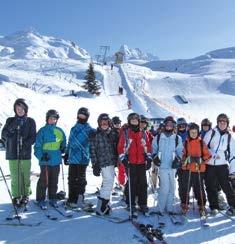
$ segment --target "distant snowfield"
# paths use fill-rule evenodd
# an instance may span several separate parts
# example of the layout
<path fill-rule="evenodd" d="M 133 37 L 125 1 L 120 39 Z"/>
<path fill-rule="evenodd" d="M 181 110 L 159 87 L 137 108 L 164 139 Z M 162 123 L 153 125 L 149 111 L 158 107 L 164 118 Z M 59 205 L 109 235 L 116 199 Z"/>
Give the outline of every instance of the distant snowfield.
<path fill-rule="evenodd" d="M 211 119 L 214 126 L 218 113 L 227 113 L 231 120 L 231 125 L 235 124 L 235 57 L 226 60 L 223 52 L 217 52 L 224 57 L 215 59 L 216 52 L 212 53 L 214 57 L 203 56 L 194 60 L 184 61 L 184 65 L 175 70 L 174 66 L 180 62 L 172 61 L 162 62 L 161 65 L 165 65 L 165 72 L 161 69 L 153 71 L 149 68 L 150 64 L 143 64 L 149 67 L 136 65 L 144 62 L 126 63 L 119 65 L 115 65 L 112 71 L 109 66 L 95 65 L 97 78 L 102 86 L 101 96 L 93 97 L 85 92 L 82 87 L 86 70 L 89 63 L 89 58 L 77 60 L 68 57 L 64 60 L 63 55 L 59 58 L 41 57 L 34 58 L 30 56 L 32 49 L 23 57 L 12 58 L 10 55 L 6 55 L 7 49 L 0 40 L 0 79 L 0 121 L 3 125 L 7 117 L 14 116 L 13 109 L 13 102 L 20 97 L 25 98 L 29 106 L 29 111 L 28 115 L 36 120 L 38 129 L 45 124 L 45 114 L 50 109 L 55 109 L 59 111 L 60 117 L 58 125 L 64 129 L 68 138 L 70 128 L 75 124 L 77 111 L 82 106 L 88 107 L 91 113 L 89 121 L 93 127 L 97 127 L 97 118 L 99 114 L 104 112 L 109 113 L 111 117 L 118 115 L 124 123 L 128 114 L 133 111 L 143 114 L 148 117 L 163 117 L 171 114 L 177 117 L 185 117 L 187 121 L 195 121 L 199 123 L 203 118 L 207 117 Z M 113 224 L 97 218 L 82 214 L 75 214 L 73 219 L 67 220 L 61 218 L 57 223 L 46 219 L 36 210 L 32 203 L 28 215 L 28 221 L 43 220 L 42 226 L 33 228 L 21 227 L 17 228 L 0 226 L 0 243 L 138 243 L 133 234 L 138 234 L 129 222 L 121 225 Z M 212 221 L 212 228 L 202 230 L 196 213 L 191 213 L 189 223 L 181 227 L 174 226 L 166 218 L 167 226 L 164 230 L 168 243 L 234 243 L 235 223 L 228 219 L 220 217 Z M 0 184 L 0 223 L 10 208 L 10 200 L 4 184 L 1 179 Z M 89 167 L 88 174 L 87 198 L 96 203 L 96 196 L 89 194 L 96 191 L 96 187 L 100 185 L 101 179 L 93 176 Z M 5 174 L 9 174 L 8 165 L 4 158 L 4 152 L 0 152 L 0 164 Z M 181 104 L 175 99 L 175 95 L 184 95 L 189 102 L 188 104 Z M 32 165 L 32 171 L 39 172 L 38 161 L 33 156 Z M 35 188 L 38 177 L 32 177 L 32 185 L 33 193 L 31 198 L 35 200 Z M 36 42 L 44 48 L 49 47 L 44 43 L 49 39 L 42 38 L 44 42 L 40 42 L 40 34 Z M 156 218 L 145 219 L 141 217 L 142 222 L 157 224 Z M 114 210 L 119 213 L 117 207 L 117 197 L 112 198 Z M 153 195 L 149 194 L 149 206 L 153 207 Z M 118 94 L 119 85 L 124 88 L 123 96 Z M 127 109 L 127 100 L 132 101 L 132 110 Z M 67 189 L 67 167 L 64 165 L 66 189 Z M 62 179 L 60 175 L 59 190 L 62 190 Z M 64 51 L 64 41 L 59 41 L 60 46 Z M 154 61 L 152 65 L 159 65 L 159 61 Z M 14 51 L 18 50 L 15 42 Z M 71 96 L 72 91 L 78 96 Z M 1 54 L 5 49 L 5 56 Z M 122 214 L 128 214 L 123 210 Z M 9 49 L 9 53 L 13 51 Z"/>

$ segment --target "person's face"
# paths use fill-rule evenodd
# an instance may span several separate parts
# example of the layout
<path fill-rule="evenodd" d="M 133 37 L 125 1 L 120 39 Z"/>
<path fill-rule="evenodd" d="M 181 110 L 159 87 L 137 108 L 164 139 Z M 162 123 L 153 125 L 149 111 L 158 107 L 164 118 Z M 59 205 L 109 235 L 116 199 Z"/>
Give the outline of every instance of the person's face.
<path fill-rule="evenodd" d="M 121 123 L 117 123 L 119 124 L 113 124 L 113 127 L 119 129 L 121 127 Z"/>
<path fill-rule="evenodd" d="M 147 123 L 145 122 L 140 122 L 140 127 L 141 129 L 145 129 L 147 127 Z"/>
<path fill-rule="evenodd" d="M 86 115 L 82 114 L 78 114 L 78 118 L 85 120 L 87 118 Z"/>
<path fill-rule="evenodd" d="M 178 130 L 181 131 L 187 130 L 186 129 L 186 125 L 184 124 L 180 124 L 182 125 L 178 125 Z"/>
<path fill-rule="evenodd" d="M 138 118 L 132 118 L 130 121 L 131 124 L 134 125 L 138 125 L 139 121 L 138 122 Z"/>
<path fill-rule="evenodd" d="M 100 125 L 100 126 L 102 130 L 107 130 L 109 127 L 109 121 L 107 120 L 101 120 Z"/>
<path fill-rule="evenodd" d="M 169 121 L 167 122 L 165 127 L 167 131 L 173 130 L 174 127 L 174 123 L 171 121 Z"/>
<path fill-rule="evenodd" d="M 220 119 L 218 122 L 218 126 L 221 131 L 223 131 L 227 128 L 228 124 L 228 123 L 226 119 Z"/>
<path fill-rule="evenodd" d="M 203 125 L 202 127 L 203 131 L 209 131 L 210 127 L 209 125 Z"/>
<path fill-rule="evenodd" d="M 50 117 L 49 116 L 48 121 L 47 123 L 51 125 L 55 125 L 57 123 L 57 119 L 54 117 Z"/>
<path fill-rule="evenodd" d="M 197 129 L 191 129 L 190 131 L 189 129 L 189 134 L 190 138 L 195 139 L 198 137 L 198 133 Z"/>
<path fill-rule="evenodd" d="M 21 117 L 25 115 L 25 111 L 24 110 L 20 105 L 16 105 L 15 111 L 16 109 L 16 114 Z"/>

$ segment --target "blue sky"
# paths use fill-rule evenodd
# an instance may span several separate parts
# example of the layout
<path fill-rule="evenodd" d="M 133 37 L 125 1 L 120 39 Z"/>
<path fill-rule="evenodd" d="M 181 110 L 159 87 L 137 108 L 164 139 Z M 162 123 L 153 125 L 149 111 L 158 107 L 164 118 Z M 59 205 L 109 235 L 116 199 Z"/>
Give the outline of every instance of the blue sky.
<path fill-rule="evenodd" d="M 75 41 L 80 47 L 84 48 L 93 55 L 98 54 L 100 45 L 110 45 L 111 52 L 115 51 L 119 48 L 121 44 L 126 44 L 131 47 L 137 47 L 146 52 L 150 52 L 157 55 L 162 59 L 189 58 L 197 56 L 216 49 L 235 46 L 235 0 L 140 0 L 37 0 L 9 0 L 7 1 L 1 1 L 0 20 L 0 35 L 5 35 L 32 27 L 42 34 L 49 35 Z"/>

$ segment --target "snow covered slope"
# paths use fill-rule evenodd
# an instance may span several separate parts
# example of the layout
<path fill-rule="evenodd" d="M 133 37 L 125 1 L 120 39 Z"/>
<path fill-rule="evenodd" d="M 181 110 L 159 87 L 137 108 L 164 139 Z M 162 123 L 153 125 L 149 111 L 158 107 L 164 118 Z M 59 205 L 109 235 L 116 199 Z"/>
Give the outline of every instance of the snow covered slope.
<path fill-rule="evenodd" d="M 96 76 L 102 87 L 101 95 L 97 97 L 87 94 L 82 87 L 86 70 L 89 63 L 89 55 L 82 53 L 70 56 L 68 51 L 71 43 L 50 37 L 45 37 L 33 31 L 13 35 L 12 37 L 0 37 L 0 95 L 0 122 L 4 124 L 7 117 L 14 115 L 12 106 L 16 98 L 24 97 L 29 105 L 29 115 L 37 121 L 37 130 L 45 124 L 45 114 L 48 109 L 55 109 L 59 111 L 60 117 L 58 124 L 63 128 L 68 136 L 70 129 L 76 122 L 76 114 L 79 107 L 84 106 L 89 107 L 91 114 L 89 121 L 93 127 L 97 127 L 97 118 L 99 114 L 104 112 L 109 113 L 111 117 L 119 115 L 124 123 L 128 114 L 133 111 L 143 114 L 149 117 L 162 117 L 171 114 L 178 118 L 183 116 L 189 121 L 200 122 L 202 118 L 208 117 L 215 123 L 216 116 L 223 111 L 231 117 L 231 124 L 235 123 L 235 90 L 234 86 L 235 59 L 221 54 L 221 58 L 215 58 L 214 53 L 210 52 L 211 57 L 205 55 L 195 59 L 178 61 L 157 61 L 157 65 L 165 65 L 163 70 L 157 68 L 153 70 L 148 67 L 127 63 L 114 66 L 112 71 L 109 66 L 95 65 Z M 134 236 L 139 234 L 129 222 L 118 225 L 84 214 L 74 214 L 73 219 L 64 219 L 58 215 L 59 221 L 54 222 L 46 219 L 43 215 L 39 213 L 35 206 L 31 203 L 29 211 L 26 215 L 26 221 L 42 221 L 41 226 L 33 228 L 23 228 L 0 227 L 0 243 L 121 243 L 138 243 Z M 164 230 L 168 243 L 233 243 L 235 235 L 235 226 L 234 222 L 223 217 L 219 217 L 211 221 L 213 226 L 209 229 L 202 229 L 196 212 L 190 215 L 189 223 L 183 226 L 173 226 L 170 221 L 166 219 L 167 225 Z M 10 208 L 10 202 L 5 185 L 0 178 L 0 222 L 3 220 Z M 87 181 L 88 181 L 86 198 L 96 204 L 96 196 L 92 194 L 101 183 L 101 179 L 93 176 L 89 166 Z M 120 197 L 112 196 L 114 212 L 127 215 L 126 211 L 121 209 L 119 203 Z M 8 164 L 4 158 L 4 153 L 0 151 L 0 164 L 5 174 L 9 173 Z M 176 95 L 183 95 L 189 100 L 188 104 L 179 103 L 175 98 Z M 32 185 L 33 193 L 31 198 L 35 200 L 35 191 L 38 177 L 32 176 Z M 146 218 L 140 217 L 143 222 L 157 225 L 156 217 Z M 38 161 L 33 156 L 32 163 L 32 171 L 39 172 Z M 149 194 L 148 205 L 153 208 L 153 195 Z M 67 191 L 67 167 L 64 166 L 65 180 L 65 186 Z M 124 88 L 123 96 L 118 94 L 119 85 Z M 63 180 L 60 174 L 59 190 L 63 189 Z M 127 108 L 127 100 L 132 101 L 132 109 Z M 53 51 L 53 56 L 49 55 L 49 50 Z M 74 52 L 80 50 L 75 47 Z"/>

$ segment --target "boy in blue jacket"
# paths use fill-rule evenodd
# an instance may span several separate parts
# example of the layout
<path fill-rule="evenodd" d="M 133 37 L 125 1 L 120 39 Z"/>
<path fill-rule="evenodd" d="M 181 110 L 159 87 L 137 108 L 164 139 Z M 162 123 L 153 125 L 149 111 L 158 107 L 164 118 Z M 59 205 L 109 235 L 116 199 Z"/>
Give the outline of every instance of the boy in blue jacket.
<path fill-rule="evenodd" d="M 55 110 L 49 110 L 46 114 L 46 125 L 39 130 L 37 134 L 34 149 L 34 155 L 38 158 L 41 171 L 40 173 L 40 177 L 37 183 L 36 196 L 36 200 L 42 209 L 47 209 L 46 200 L 46 191 L 48 187 L 48 192 L 49 204 L 54 207 L 58 207 L 56 198 L 56 194 L 58 186 L 58 180 L 62 158 L 61 154 L 65 152 L 66 146 L 66 138 L 65 134 L 62 129 L 56 126 L 59 116 L 58 112 Z"/>
<path fill-rule="evenodd" d="M 88 121 L 90 114 L 89 110 L 84 107 L 80 107 L 77 113 L 77 121 L 75 125 L 71 129 L 68 144 L 64 158 L 64 163 L 69 166 L 68 181 L 69 195 L 68 200 L 65 205 L 69 208 L 75 208 L 84 206 L 84 198 L 85 188 L 87 184 L 86 177 L 86 169 L 88 165 L 90 160 L 89 147 L 89 135 L 95 131 L 89 124 Z"/>

